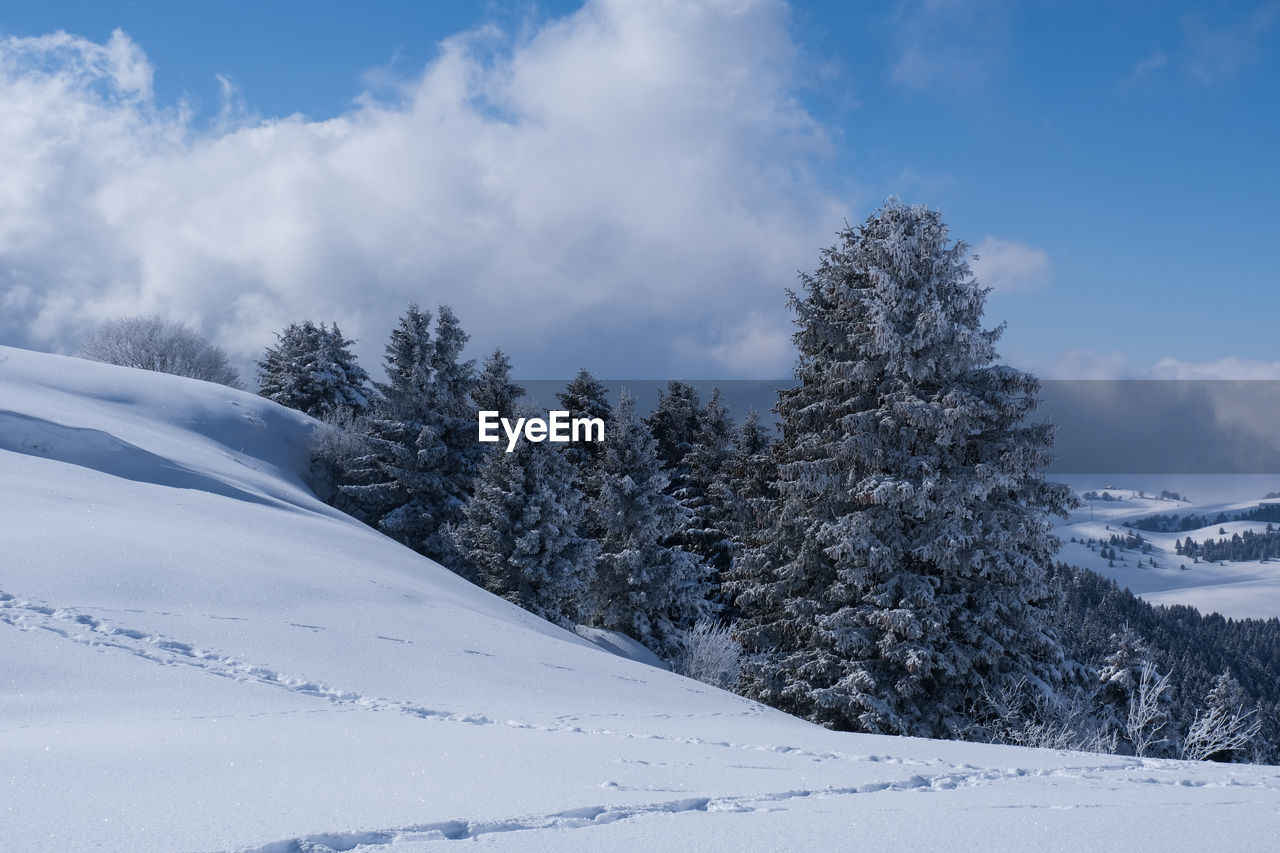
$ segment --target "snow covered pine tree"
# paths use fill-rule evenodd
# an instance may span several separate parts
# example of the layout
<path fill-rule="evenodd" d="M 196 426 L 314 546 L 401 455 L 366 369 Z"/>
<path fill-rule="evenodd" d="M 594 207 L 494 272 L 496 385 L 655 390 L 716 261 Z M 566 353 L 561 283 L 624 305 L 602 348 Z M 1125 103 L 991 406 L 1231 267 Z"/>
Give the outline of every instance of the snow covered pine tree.
<path fill-rule="evenodd" d="M 420 451 L 430 438 L 426 423 L 431 416 L 432 366 L 435 350 L 430 334 L 431 315 L 412 303 L 391 333 L 384 360 L 388 382 L 375 384 L 377 395 L 373 413 L 363 422 L 366 453 L 351 463 L 347 482 L 340 487 L 348 512 L 403 543 L 420 551 L 435 528 L 426 499 L 434 480 L 423 467 Z"/>
<path fill-rule="evenodd" d="M 579 534 L 586 505 L 582 494 L 575 485 L 575 469 L 559 444 L 519 442 L 511 453 L 496 449 L 488 453 L 476 483 L 474 495 L 463 510 L 463 519 L 453 534 L 455 545 L 470 576 L 486 589 L 548 620 L 570 627 L 579 619 L 579 610 L 599 552 L 597 542 Z M 507 408 L 506 415 L 535 416 L 537 412 Z"/>
<path fill-rule="evenodd" d="M 429 332 L 431 316 L 413 304 L 402 316 L 386 348 L 385 365 L 389 382 L 375 386 L 379 394 L 373 414 L 364 420 L 366 454 L 352 463 L 349 482 L 339 489 L 356 516 L 425 555 L 452 567 L 453 553 L 446 526 L 459 520 L 484 453 L 484 446 L 475 441 L 475 412 L 469 396 L 475 381 L 474 363 L 458 361 L 468 337 L 447 305 L 439 307 L 435 339 Z"/>
<path fill-rule="evenodd" d="M 471 392 L 474 408 L 478 411 L 497 411 L 503 416 L 511 416 L 525 392 L 523 387 L 511 381 L 511 361 L 502 349 L 498 348 L 486 359 L 476 383 Z"/>
<path fill-rule="evenodd" d="M 258 361 L 260 396 L 322 419 L 343 409 L 362 415 L 370 406 L 367 389 L 368 375 L 357 363 L 349 348 L 355 342 L 344 338 L 336 323 L 331 328 L 308 320 L 300 324 L 290 324 L 278 337 L 277 345 L 267 348 L 262 360 Z"/>
<path fill-rule="evenodd" d="M 1035 686 L 1051 687 L 1062 659 L 1061 647 L 1046 623 L 1045 567 L 1057 548 L 1047 514 L 1066 512 L 1070 491 L 1044 480 L 1054 438 L 1051 425 L 1022 422 L 1037 404 L 1038 381 L 1031 375 L 993 363 L 1001 330 L 979 326 L 987 290 L 972 279 L 964 242 L 951 243 L 938 211 L 891 200 L 859 227 L 847 227 L 789 303 L 797 313 L 798 387 L 780 392 L 779 493 L 764 540 L 739 559 L 732 584 L 741 616 L 737 629 L 757 661 L 748 674 L 750 692 L 765 702 L 837 728 L 938 737 L 953 736 L 967 724 L 968 710 L 980 690 L 1025 677 Z"/>
<path fill-rule="evenodd" d="M 703 566 L 691 553 L 663 544 L 679 530 L 686 512 L 675 499 L 664 492 L 670 478 L 658 459 L 655 441 L 646 425 L 634 415 L 634 398 L 624 392 L 611 418 L 598 465 L 598 494 L 592 498 L 587 515 L 593 531 L 599 531 L 600 555 L 597 571 L 592 580 L 590 624 L 625 633 L 662 655 L 672 655 L 680 649 L 680 630 L 692 628 L 708 610 Z"/>

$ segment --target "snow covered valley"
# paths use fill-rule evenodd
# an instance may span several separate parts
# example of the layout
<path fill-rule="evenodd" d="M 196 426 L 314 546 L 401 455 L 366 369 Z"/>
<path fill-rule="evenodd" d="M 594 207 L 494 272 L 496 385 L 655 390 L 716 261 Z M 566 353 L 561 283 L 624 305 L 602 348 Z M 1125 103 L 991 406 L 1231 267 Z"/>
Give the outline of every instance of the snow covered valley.
<path fill-rule="evenodd" d="M 510 850 L 887 850 L 1276 849 L 1280 844 L 1280 768 L 1158 760 L 832 732 L 672 673 L 612 655 L 499 599 L 319 502 L 303 483 L 311 419 L 260 398 L 212 384 L 0 347 L 0 848 L 13 851 L 436 850 L 464 841 Z M 1139 591 L 1128 576 L 1209 578 L 1211 566 L 1182 571 L 1171 553 L 1156 570 L 1127 569 L 1122 581 L 1145 595 L 1220 595 L 1211 584 L 1174 583 Z M 1077 512 L 1063 536 L 1095 536 L 1122 521 L 1094 504 L 1095 519 Z M 1256 576 L 1241 602 L 1261 600 L 1271 581 Z M 1118 501 L 1116 513 L 1168 512 Z M 1280 594 L 1263 608 L 1280 615 Z"/>
<path fill-rule="evenodd" d="M 1265 498 L 1280 491 L 1280 476 L 1155 476 L 1078 476 L 1064 477 L 1078 494 L 1093 495 L 1055 530 L 1064 543 L 1058 559 L 1103 574 L 1152 604 L 1186 604 L 1206 613 L 1216 612 L 1228 618 L 1268 619 L 1280 616 L 1280 560 L 1200 560 L 1177 554 L 1176 542 L 1188 538 L 1200 544 L 1251 531 L 1259 535 L 1267 529 L 1267 521 L 1228 520 L 1264 505 L 1280 511 L 1280 500 Z M 1156 515 L 1203 518 L 1212 522 L 1173 532 L 1149 531 L 1132 526 Z M 1103 556 L 1099 545 L 1113 537 L 1141 536 L 1145 543 L 1137 549 L 1119 550 L 1115 558 Z M 1157 497 L 1161 492 L 1178 495 L 1182 500 Z"/>

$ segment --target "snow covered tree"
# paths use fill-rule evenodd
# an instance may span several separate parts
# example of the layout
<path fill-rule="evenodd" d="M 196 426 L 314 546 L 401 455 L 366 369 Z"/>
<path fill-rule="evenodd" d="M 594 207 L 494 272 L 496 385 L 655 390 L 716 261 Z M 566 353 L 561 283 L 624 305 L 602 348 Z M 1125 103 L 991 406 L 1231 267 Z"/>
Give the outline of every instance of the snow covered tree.
<path fill-rule="evenodd" d="M 659 458 L 672 475 L 674 482 L 684 473 L 684 460 L 697 441 L 701 426 L 702 404 L 697 389 L 688 383 L 677 380 L 672 380 L 667 383 L 666 391 L 659 390 L 657 406 L 644 421 L 657 443 L 657 451 Z"/>
<path fill-rule="evenodd" d="M 579 534 L 585 507 L 583 496 L 573 483 L 574 471 L 559 444 L 520 442 L 512 452 L 489 452 L 480 471 L 473 496 L 463 511 L 463 518 L 453 534 L 455 546 L 470 578 L 490 591 L 549 620 L 568 626 L 575 624 L 598 552 L 598 543 Z M 507 417 L 518 413 L 508 408 Z"/>
<path fill-rule="evenodd" d="M 731 457 L 734 432 L 732 420 L 717 387 L 706 403 L 698 409 L 698 426 L 679 464 L 678 487 L 671 492 L 686 510 L 686 518 L 672 542 L 692 554 L 705 564 L 707 577 L 714 583 L 713 600 L 718 607 L 723 603 L 718 591 L 723 575 L 728 569 L 735 549 L 733 526 L 736 498 L 723 484 L 723 470 Z"/>
<path fill-rule="evenodd" d="M 736 628 L 756 660 L 749 674 L 751 692 L 763 701 L 833 727 L 944 738 L 966 728 L 969 702 L 981 692 L 1024 677 L 1038 689 L 1050 690 L 1062 660 L 1061 646 L 1047 624 L 1045 568 L 1058 547 L 1047 516 L 1065 513 L 1071 499 L 1068 488 L 1046 482 L 1043 474 L 1051 459 L 1053 427 L 1025 421 L 1037 405 L 1038 381 L 1028 374 L 994 363 L 1001 328 L 981 328 L 986 291 L 972 278 L 964 242 L 952 243 L 938 211 L 891 201 L 859 226 L 846 228 L 813 274 L 802 275 L 804 294 L 790 296 L 797 317 L 798 387 L 782 391 L 776 407 L 783 433 L 777 449 L 779 499 L 773 505 L 764 540 L 740 559 L 732 587 L 741 616 Z"/>
<path fill-rule="evenodd" d="M 1196 714 L 1183 745 L 1182 757 L 1187 760 L 1231 761 L 1247 749 L 1261 729 L 1261 722 L 1255 711 L 1244 711 L 1246 698 L 1240 685 L 1228 672 L 1215 678 L 1214 685 L 1205 698 L 1205 708 Z"/>
<path fill-rule="evenodd" d="M 369 376 L 357 363 L 349 348 L 355 342 L 344 337 L 335 323 L 331 328 L 322 323 L 318 325 L 309 320 L 299 324 L 291 324 L 277 336 L 277 345 L 268 348 L 259 363 L 259 395 L 322 420 L 342 408 L 358 415 L 368 411 L 370 404 L 367 387 Z"/>
<path fill-rule="evenodd" d="M 612 411 L 608 398 L 608 389 L 586 369 L 582 368 L 564 390 L 555 394 L 563 410 L 568 412 L 570 418 L 600 418 L 606 425 L 606 436 L 608 436 Z M 569 456 L 584 477 L 594 464 L 602 449 L 600 443 L 583 443 L 568 446 Z M 588 484 L 584 483 L 589 494 L 594 493 Z"/>
<path fill-rule="evenodd" d="M 1104 660 L 1098 671 L 1099 690 L 1096 698 L 1100 704 L 1100 717 L 1106 725 L 1122 730 L 1129 730 L 1132 708 L 1143 705 L 1140 695 L 1144 670 L 1154 666 L 1153 654 L 1144 641 L 1126 624 L 1121 630 L 1112 635 L 1110 640 L 1113 650 Z M 1162 691 L 1156 698 L 1167 698 Z"/>
<path fill-rule="evenodd" d="M 733 499 L 733 520 L 729 528 L 737 549 L 753 541 L 754 534 L 763 528 L 772 502 L 776 497 L 774 485 L 777 479 L 776 465 L 772 455 L 772 439 L 761 423 L 758 413 L 750 411 L 734 435 L 731 454 L 723 466 L 720 479 L 722 487 Z"/>
<path fill-rule="evenodd" d="M 459 520 L 485 450 L 475 439 L 475 413 L 469 396 L 475 380 L 474 362 L 458 360 L 468 337 L 447 305 L 440 307 L 434 339 L 430 331 L 431 315 L 412 304 L 391 334 L 385 358 L 388 382 L 375 384 L 378 395 L 373 414 L 363 419 L 366 452 L 351 463 L 348 482 L 339 488 L 348 511 L 423 554 L 452 567 L 454 560 L 447 528 Z"/>
<path fill-rule="evenodd" d="M 658 458 L 655 441 L 644 423 L 635 417 L 634 398 L 624 392 L 614 412 L 599 461 L 598 494 L 592 499 L 588 518 L 599 532 L 600 556 L 591 594 L 590 624 L 625 633 L 662 655 L 678 652 L 681 630 L 693 627 L 707 609 L 707 586 L 697 560 L 685 551 L 663 544 L 680 526 L 685 512 L 676 500 L 664 492 L 669 479 Z"/>
<path fill-rule="evenodd" d="M 428 450 L 434 447 L 435 437 L 427 425 L 432 416 L 434 343 L 430 333 L 431 315 L 412 303 L 391 333 L 384 360 L 387 382 L 374 384 L 378 393 L 373 412 L 364 421 L 365 453 L 353 460 L 339 491 L 343 499 L 342 508 L 412 548 L 421 549 L 437 527 L 431 515 L 431 490 L 435 484 Z"/>
<path fill-rule="evenodd" d="M 1125 734 L 1133 745 L 1135 754 L 1140 757 L 1148 756 L 1152 748 L 1168 742 L 1161 734 L 1168 722 L 1168 712 L 1162 699 L 1169 685 L 1170 674 L 1159 675 L 1153 663 L 1147 663 L 1142 669 L 1136 689 L 1130 697 L 1125 726 Z"/>
<path fill-rule="evenodd" d="M 471 394 L 473 402 L 477 411 L 499 411 L 503 417 L 511 417 L 525 392 L 521 386 L 511 381 L 511 361 L 501 348 L 497 348 L 485 361 Z"/>
<path fill-rule="evenodd" d="M 241 388 L 239 372 L 230 365 L 226 352 L 210 342 L 189 326 L 166 320 L 159 316 L 136 316 L 107 322 L 84 338 L 81 345 L 81 356 L 95 361 L 177 375 L 223 384 L 235 388 Z"/>
<path fill-rule="evenodd" d="M 449 305 L 438 307 L 434 346 L 431 361 L 432 376 L 429 414 L 420 452 L 421 464 L 430 471 L 427 499 L 434 528 L 423 545 L 423 553 L 448 565 L 453 566 L 450 539 L 444 535 L 446 527 L 461 520 L 462 509 L 471 496 L 473 484 L 487 449 L 476 440 L 476 411 L 470 397 L 476 381 L 475 361 L 462 361 L 461 356 L 468 338 Z"/>

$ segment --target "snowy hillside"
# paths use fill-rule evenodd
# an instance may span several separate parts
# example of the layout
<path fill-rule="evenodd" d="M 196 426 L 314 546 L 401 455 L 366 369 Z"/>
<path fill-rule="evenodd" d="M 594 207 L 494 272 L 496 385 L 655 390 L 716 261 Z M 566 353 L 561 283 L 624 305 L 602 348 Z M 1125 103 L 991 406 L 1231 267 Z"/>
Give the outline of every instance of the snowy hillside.
<path fill-rule="evenodd" d="M 1175 554 L 1175 542 L 1188 537 L 1198 543 L 1248 531 L 1264 532 L 1266 521 L 1234 521 L 1210 524 L 1179 532 L 1156 532 L 1126 528 L 1124 524 L 1157 515 L 1217 517 L 1224 513 L 1229 517 L 1265 504 L 1280 503 L 1264 497 L 1280 490 L 1280 476 L 1125 477 L 1065 477 L 1077 494 L 1105 493 L 1112 498 L 1087 500 L 1055 531 L 1065 544 L 1058 559 L 1103 574 L 1152 604 L 1183 604 L 1234 618 L 1280 618 L 1280 561 L 1199 562 Z M 1114 561 L 1102 556 L 1100 549 L 1087 547 L 1088 540 L 1106 540 L 1129 533 L 1139 534 L 1152 545 L 1147 555 L 1121 551 Z M 1172 500 L 1156 497 L 1164 490 L 1190 500 Z"/>
<path fill-rule="evenodd" d="M 0 347 L 0 848 L 17 851 L 328 850 L 435 850 L 462 839 L 511 850 L 902 849 L 1273 849 L 1280 844 L 1280 770 L 1275 768 L 1173 762 L 831 732 L 654 667 L 617 657 L 519 610 L 318 502 L 304 486 L 308 418 L 227 387 Z"/>

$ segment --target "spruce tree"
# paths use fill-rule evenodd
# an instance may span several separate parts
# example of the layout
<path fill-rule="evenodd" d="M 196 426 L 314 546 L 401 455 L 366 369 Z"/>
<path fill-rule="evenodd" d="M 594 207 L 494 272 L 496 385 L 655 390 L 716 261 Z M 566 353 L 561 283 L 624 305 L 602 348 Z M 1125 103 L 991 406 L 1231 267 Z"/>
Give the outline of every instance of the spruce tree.
<path fill-rule="evenodd" d="M 994 363 L 1002 327 L 986 330 L 980 324 L 987 291 L 972 278 L 964 242 L 952 243 L 937 211 L 891 201 L 859 226 L 845 228 L 813 274 L 802 275 L 803 295 L 791 294 L 790 305 L 797 312 L 798 387 L 782 391 L 776 409 L 783 434 L 776 447 L 779 497 L 771 509 L 766 538 L 740 559 L 733 586 L 741 616 L 738 630 L 756 656 L 749 689 L 761 700 L 837 728 L 946 738 L 965 728 L 973 697 L 1022 678 L 1049 690 L 1062 660 L 1061 646 L 1047 625 L 1045 569 L 1057 547 L 1047 515 L 1066 512 L 1070 490 L 1044 481 L 1054 439 L 1051 425 L 1024 421 L 1037 405 L 1038 382 L 1028 374 Z"/>
<path fill-rule="evenodd" d="M 608 398 L 608 389 L 585 368 L 581 368 L 573 380 L 568 383 L 563 391 L 555 394 L 563 410 L 568 412 L 570 418 L 600 418 L 606 425 L 605 433 L 608 437 L 612 411 Z M 582 443 L 568 446 L 569 456 L 585 478 L 602 450 L 601 443 Z M 583 483 L 591 494 L 589 484 Z"/>
<path fill-rule="evenodd" d="M 733 422 L 716 387 L 705 405 L 700 406 L 697 413 L 697 428 L 680 462 L 677 488 L 671 492 L 686 510 L 686 517 L 679 531 L 671 542 L 692 554 L 704 564 L 706 575 L 713 585 L 712 599 L 718 610 L 723 604 L 719 589 L 735 550 L 732 528 L 734 497 L 723 488 L 722 472 L 732 454 Z"/>
<path fill-rule="evenodd" d="M 697 441 L 701 425 L 702 405 L 697 389 L 688 383 L 677 380 L 670 380 L 665 391 L 659 390 L 657 404 L 645 421 L 657 443 L 658 456 L 676 482 L 685 472 L 684 460 Z"/>
<path fill-rule="evenodd" d="M 742 573 L 731 568 L 746 550 L 759 544 L 772 503 L 775 498 L 776 467 L 771 452 L 772 443 L 756 412 L 751 411 L 734 434 L 729 454 L 709 490 L 716 527 L 724 534 L 730 565 L 720 567 L 715 600 L 727 619 L 736 620 L 737 614 L 728 585 L 747 581 Z M 758 583 L 761 579 L 756 577 L 751 584 Z"/>
<path fill-rule="evenodd" d="M 525 392 L 521 386 L 511 381 L 511 361 L 501 348 L 497 348 L 486 359 L 471 394 L 476 411 L 496 411 L 505 417 L 511 417 Z"/>
<path fill-rule="evenodd" d="M 425 449 L 432 447 L 435 439 L 428 427 L 433 405 L 433 362 L 436 350 L 430 334 L 431 315 L 412 303 L 391 333 L 384 358 L 387 382 L 375 384 L 377 396 L 373 412 L 363 421 L 365 454 L 352 461 L 340 490 L 345 510 L 408 546 L 421 550 L 436 528 L 429 504 L 430 492 L 434 484 Z"/>
<path fill-rule="evenodd" d="M 549 620 L 568 626 L 579 620 L 581 604 L 598 554 L 598 543 L 579 534 L 586 503 L 573 482 L 574 471 L 559 444 L 519 442 L 512 452 L 489 452 L 481 468 L 474 493 L 452 538 L 470 577 L 490 591 Z"/>
<path fill-rule="evenodd" d="M 259 363 L 259 395 L 323 420 L 343 409 L 357 415 L 362 414 L 370 408 L 367 373 L 359 366 L 349 348 L 355 342 L 343 336 L 336 323 L 331 327 L 309 321 L 290 325 L 277 336 L 277 344 L 267 349 Z"/>
<path fill-rule="evenodd" d="M 726 494 L 731 510 L 729 532 L 737 550 L 756 542 L 756 536 L 764 527 L 771 503 L 776 497 L 775 483 L 777 479 L 776 465 L 772 453 L 772 439 L 761 423 L 758 413 L 751 410 L 734 435 L 731 452 L 721 472 L 719 489 Z"/>
<path fill-rule="evenodd" d="M 468 338 L 449 305 L 440 305 L 438 309 L 434 345 L 430 363 L 432 374 L 429 410 L 420 444 L 419 464 L 428 472 L 424 497 L 431 518 L 432 528 L 421 548 L 423 553 L 451 567 L 455 564 L 447 527 L 460 521 L 463 508 L 471 495 L 474 481 L 487 448 L 476 439 L 477 419 L 471 396 L 476 380 L 475 361 L 460 359 Z"/>
<path fill-rule="evenodd" d="M 624 392 L 614 412 L 599 461 L 598 494 L 593 498 L 589 511 L 590 521 L 599 532 L 600 556 L 591 594 L 591 624 L 625 633 L 661 654 L 671 655 L 679 649 L 679 631 L 692 627 L 707 610 L 706 593 L 708 589 L 697 560 L 685 551 L 663 544 L 680 527 L 685 511 L 674 498 L 664 493 L 669 478 L 658 458 L 655 441 L 644 423 L 635 417 L 633 398 Z"/>

